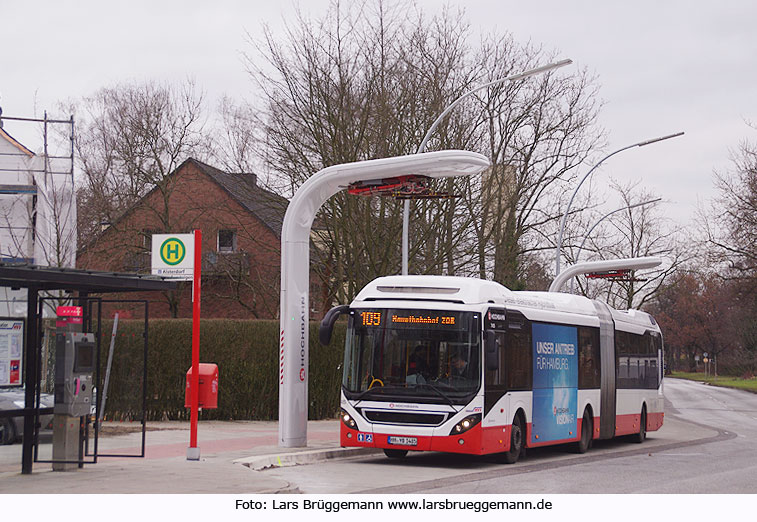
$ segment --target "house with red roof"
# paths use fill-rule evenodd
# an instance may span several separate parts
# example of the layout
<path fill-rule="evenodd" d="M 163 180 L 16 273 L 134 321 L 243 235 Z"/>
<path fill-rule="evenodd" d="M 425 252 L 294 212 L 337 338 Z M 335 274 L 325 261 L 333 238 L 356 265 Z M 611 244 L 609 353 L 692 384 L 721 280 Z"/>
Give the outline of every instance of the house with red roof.
<path fill-rule="evenodd" d="M 77 258 L 77 268 L 127 272 L 150 273 L 151 236 L 160 233 L 189 233 L 196 228 L 202 230 L 202 318 L 276 318 L 279 312 L 280 266 L 280 245 L 281 229 L 288 200 L 258 185 L 256 175 L 249 173 L 229 173 L 190 157 L 171 173 L 160 188 L 154 188 L 114 222 L 109 224 L 91 241 L 80 248 Z M 175 295 L 164 295 L 162 300 L 150 295 L 150 317 L 191 317 L 191 282 L 185 282 Z M 323 313 L 315 300 L 312 308 L 316 314 Z"/>

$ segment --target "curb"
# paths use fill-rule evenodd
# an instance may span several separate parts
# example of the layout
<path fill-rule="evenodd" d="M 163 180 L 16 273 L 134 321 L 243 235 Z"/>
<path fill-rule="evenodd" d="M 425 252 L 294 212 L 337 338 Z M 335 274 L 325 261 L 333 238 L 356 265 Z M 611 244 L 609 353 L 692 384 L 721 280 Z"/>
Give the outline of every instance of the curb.
<path fill-rule="evenodd" d="M 375 448 L 339 448 L 335 448 L 311 450 L 282 454 L 262 455 L 242 458 L 234 461 L 235 464 L 241 464 L 249 468 L 254 471 L 259 471 L 271 468 L 284 467 L 309 464 L 336 459 L 344 459 L 361 455 L 374 454 L 383 451 Z"/>

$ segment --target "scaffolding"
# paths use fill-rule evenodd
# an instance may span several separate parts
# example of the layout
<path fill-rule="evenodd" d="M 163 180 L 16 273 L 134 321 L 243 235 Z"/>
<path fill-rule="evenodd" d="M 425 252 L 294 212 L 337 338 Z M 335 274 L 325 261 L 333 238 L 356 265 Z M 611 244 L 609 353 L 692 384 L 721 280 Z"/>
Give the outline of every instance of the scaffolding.
<path fill-rule="evenodd" d="M 12 117 L 3 116 L 0 108 L 0 262 L 24 265 L 46 266 L 66 268 L 75 266 L 76 244 L 76 199 L 74 185 L 74 160 L 75 148 L 74 119 L 51 119 L 45 111 L 43 118 Z M 0 291 L 0 315 L 17 317 L 26 316 L 26 291 L 3 287 Z M 41 137 L 41 145 L 36 152 L 10 134 L 7 123 L 12 123 L 14 135 L 17 131 L 27 136 Z"/>

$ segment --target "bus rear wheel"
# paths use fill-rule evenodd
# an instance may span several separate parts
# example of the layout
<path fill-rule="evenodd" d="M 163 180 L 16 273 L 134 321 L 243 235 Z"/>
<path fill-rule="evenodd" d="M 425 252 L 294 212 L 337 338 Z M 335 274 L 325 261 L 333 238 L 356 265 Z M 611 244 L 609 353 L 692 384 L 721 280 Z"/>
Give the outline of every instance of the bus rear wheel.
<path fill-rule="evenodd" d="M 403 458 L 408 454 L 408 450 L 390 449 L 384 449 L 383 451 L 388 458 L 399 459 Z"/>
<path fill-rule="evenodd" d="M 585 411 L 583 417 L 581 427 L 581 437 L 579 441 L 574 444 L 574 452 L 581 454 L 585 453 L 592 446 L 593 425 L 593 421 L 588 411 Z"/>
<path fill-rule="evenodd" d="M 511 464 L 517 462 L 523 450 L 524 435 L 523 422 L 520 415 L 516 415 L 513 421 L 511 429 L 510 449 L 502 454 L 502 458 L 506 464 Z"/>
<path fill-rule="evenodd" d="M 647 421 L 646 406 L 643 406 L 642 411 L 640 417 L 640 423 L 639 432 L 632 436 L 632 440 L 637 443 L 641 443 L 645 441 L 646 437 L 646 429 Z"/>

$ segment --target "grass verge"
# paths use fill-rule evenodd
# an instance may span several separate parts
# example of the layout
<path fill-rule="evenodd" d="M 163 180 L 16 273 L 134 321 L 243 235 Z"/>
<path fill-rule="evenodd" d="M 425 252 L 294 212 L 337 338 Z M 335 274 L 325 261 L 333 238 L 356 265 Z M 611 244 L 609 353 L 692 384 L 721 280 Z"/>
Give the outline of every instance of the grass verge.
<path fill-rule="evenodd" d="M 737 377 L 725 376 L 706 376 L 702 373 L 680 372 L 672 372 L 671 377 L 691 380 L 708 383 L 708 384 L 718 386 L 743 390 L 748 391 L 753 393 L 757 393 L 757 378 L 745 379 Z"/>

